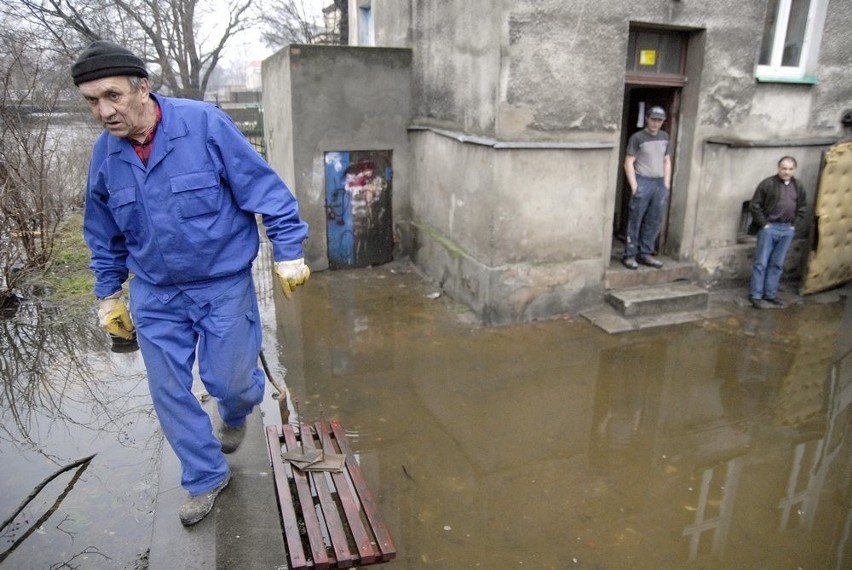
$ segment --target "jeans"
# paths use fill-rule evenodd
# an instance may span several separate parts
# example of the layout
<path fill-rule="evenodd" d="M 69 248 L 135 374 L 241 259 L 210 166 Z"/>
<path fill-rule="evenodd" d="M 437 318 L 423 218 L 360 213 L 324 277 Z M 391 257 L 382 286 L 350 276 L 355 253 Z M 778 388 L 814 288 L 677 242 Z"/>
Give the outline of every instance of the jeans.
<path fill-rule="evenodd" d="M 793 239 L 795 231 L 793 226 L 789 224 L 770 223 L 767 227 L 760 229 L 757 235 L 757 241 L 749 297 L 754 300 L 776 298 L 783 269 L 785 258 Z"/>
<path fill-rule="evenodd" d="M 656 248 L 656 240 L 660 230 L 666 207 L 669 190 L 665 188 L 662 178 L 649 178 L 636 175 L 637 189 L 630 199 L 627 236 L 624 254 L 624 259 L 639 256 L 651 256 Z"/>

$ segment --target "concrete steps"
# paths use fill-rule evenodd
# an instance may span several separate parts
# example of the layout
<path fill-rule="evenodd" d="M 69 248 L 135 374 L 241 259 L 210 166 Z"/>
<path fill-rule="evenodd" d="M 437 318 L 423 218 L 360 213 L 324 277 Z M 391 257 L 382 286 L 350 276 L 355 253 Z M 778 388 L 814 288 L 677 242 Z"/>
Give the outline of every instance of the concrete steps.
<path fill-rule="evenodd" d="M 708 308 L 709 292 L 705 289 L 687 282 L 666 283 L 647 287 L 637 287 L 610 291 L 606 296 L 606 301 L 622 315 L 626 317 L 635 317 L 657 315 L 664 313 L 691 311 L 700 311 Z"/>
<path fill-rule="evenodd" d="M 658 257 L 665 264 L 662 268 L 656 269 L 640 265 L 639 269 L 633 270 L 624 267 L 619 259 L 611 260 L 609 267 L 605 273 L 604 281 L 606 290 L 621 289 L 643 286 L 647 286 L 671 283 L 679 281 L 692 281 L 695 277 L 695 266 L 690 262 L 677 261 L 664 257 Z"/>
<path fill-rule="evenodd" d="M 658 258 L 665 265 L 660 270 L 643 266 L 636 270 L 628 269 L 621 264 L 620 258 L 614 257 L 605 275 L 606 294 L 603 303 L 579 313 L 597 326 L 612 334 L 628 331 L 677 324 L 721 316 L 724 312 L 709 309 L 709 293 L 707 289 L 694 284 L 695 269 L 692 263 L 677 261 L 663 257 Z"/>

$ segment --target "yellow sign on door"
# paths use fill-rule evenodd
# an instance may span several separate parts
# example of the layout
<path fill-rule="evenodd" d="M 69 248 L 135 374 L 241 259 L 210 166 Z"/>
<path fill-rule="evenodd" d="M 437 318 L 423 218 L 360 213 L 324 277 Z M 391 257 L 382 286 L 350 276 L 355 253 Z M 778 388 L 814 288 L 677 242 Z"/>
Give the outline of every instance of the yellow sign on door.
<path fill-rule="evenodd" d="M 656 50 L 640 50 L 640 56 L 639 61 L 640 65 L 645 66 L 651 66 L 655 65 L 656 61 Z"/>

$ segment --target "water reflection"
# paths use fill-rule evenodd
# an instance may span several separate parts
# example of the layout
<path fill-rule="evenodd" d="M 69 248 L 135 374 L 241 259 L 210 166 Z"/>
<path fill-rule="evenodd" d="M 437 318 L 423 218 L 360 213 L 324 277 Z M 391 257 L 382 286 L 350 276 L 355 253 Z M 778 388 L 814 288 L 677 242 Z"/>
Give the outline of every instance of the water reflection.
<path fill-rule="evenodd" d="M 3 479 L 0 512 L 5 521 L 0 538 L 0 562 L 9 567 L 45 568 L 55 566 L 98 568 L 131 567 L 146 557 L 156 471 L 161 441 L 157 431 L 140 360 L 136 354 L 110 354 L 109 343 L 92 314 L 48 309 L 34 303 L 24 303 L 13 313 L 0 318 L 0 442 L 3 459 L 0 475 Z"/>
<path fill-rule="evenodd" d="M 286 306 L 288 326 L 280 331 L 282 345 L 290 347 L 286 366 L 302 371 L 289 386 L 303 401 L 307 420 L 334 415 L 347 429 L 399 549 L 397 566 L 408 568 L 596 567 L 613 568 L 850 567 L 850 423 L 852 371 L 838 343 L 852 335 L 847 305 L 843 300 L 776 311 L 735 310 L 725 319 L 610 337 L 582 321 L 556 321 L 486 329 L 461 320 L 451 303 L 429 298 L 430 289 L 414 275 L 382 269 L 315 275 L 296 309 Z"/>
<path fill-rule="evenodd" d="M 838 298 L 776 312 L 732 308 L 729 318 L 611 337 L 583 321 L 570 319 L 495 328 L 479 327 L 403 263 L 356 271 L 317 272 L 289 303 L 274 292 L 265 249 L 255 277 L 264 327 L 264 352 L 274 375 L 300 403 L 298 416 L 287 408 L 292 422 L 339 418 L 399 549 L 393 568 L 702 568 L 852 568 L 850 499 L 852 396 L 852 303 Z M 4 519 L 46 476 L 82 457 L 96 455 L 69 490 L 75 471 L 62 474 L 0 537 L 0 550 L 10 552 L 3 567 L 48 567 L 54 564 L 90 568 L 143 567 L 148 545 L 159 439 L 138 354 L 112 354 L 92 315 L 72 316 L 30 306 L 11 321 L 2 321 L 2 451 L 0 513 Z M 282 421 L 276 402 L 266 401 L 266 423 Z M 11 546 L 49 511 L 50 515 L 12 551 Z"/>

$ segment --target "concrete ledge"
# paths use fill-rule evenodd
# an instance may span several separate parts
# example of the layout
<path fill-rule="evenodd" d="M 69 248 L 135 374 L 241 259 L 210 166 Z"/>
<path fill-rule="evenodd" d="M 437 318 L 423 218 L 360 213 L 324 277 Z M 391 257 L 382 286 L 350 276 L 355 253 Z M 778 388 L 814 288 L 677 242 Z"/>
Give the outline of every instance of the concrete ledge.
<path fill-rule="evenodd" d="M 575 312 L 593 300 L 599 300 L 603 292 L 601 287 L 602 269 L 599 260 L 579 260 L 542 264 L 523 263 L 487 266 L 430 226 L 412 223 L 415 247 L 414 260 L 417 266 L 445 292 L 456 301 L 467 305 L 480 321 L 487 326 L 530 321 Z"/>
<path fill-rule="evenodd" d="M 818 137 L 795 139 L 797 138 L 779 139 L 758 139 L 752 140 L 730 137 L 714 137 L 716 136 L 705 139 L 708 144 L 716 144 L 726 146 L 733 148 L 770 148 L 789 147 L 830 146 L 838 142 L 839 137 Z"/>
<path fill-rule="evenodd" d="M 159 492 L 156 500 L 149 565 L 150 570 L 172 570 L 176 568 L 259 569 L 286 569 L 288 565 L 266 443 L 261 410 L 257 408 L 249 417 L 245 439 L 239 449 L 227 457 L 232 473 L 232 481 L 218 497 L 211 513 L 196 525 L 186 528 L 179 522 L 178 511 L 187 493 L 180 486 L 180 464 L 168 444 L 164 442 L 159 479 Z M 215 405 L 212 399 L 204 405 L 210 415 L 215 416 Z"/>
<path fill-rule="evenodd" d="M 410 125 L 407 130 L 411 132 L 422 131 L 428 131 L 464 143 L 492 147 L 496 149 L 560 150 L 610 150 L 615 147 L 615 143 L 606 141 L 511 141 L 499 140 L 484 136 L 472 135 L 462 132 L 422 125 Z"/>

